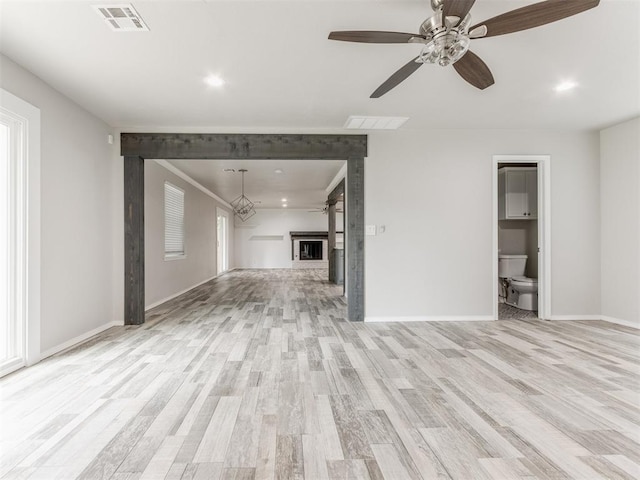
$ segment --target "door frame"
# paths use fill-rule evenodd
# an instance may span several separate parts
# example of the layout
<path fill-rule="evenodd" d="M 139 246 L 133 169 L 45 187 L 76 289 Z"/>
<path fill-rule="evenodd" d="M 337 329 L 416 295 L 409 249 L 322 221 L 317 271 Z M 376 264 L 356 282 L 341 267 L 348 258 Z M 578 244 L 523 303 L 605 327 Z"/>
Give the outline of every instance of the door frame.
<path fill-rule="evenodd" d="M 0 109 L 15 121 L 20 131 L 18 137 L 19 173 L 17 180 L 17 195 L 16 228 L 18 252 L 15 259 L 19 273 L 16 283 L 19 290 L 17 294 L 18 309 L 17 314 L 22 323 L 21 327 L 24 331 L 24 336 L 21 340 L 23 349 L 22 362 L 27 367 L 40 361 L 41 357 L 41 214 L 41 181 L 40 177 L 41 159 L 41 110 L 0 87 Z M 22 365 L 17 363 L 1 373 L 6 374 Z"/>
<path fill-rule="evenodd" d="M 216 275 L 221 275 L 229 270 L 229 213 L 227 210 L 220 207 L 216 207 L 216 242 L 217 240 L 216 249 Z M 226 219 L 224 233 L 224 254 L 226 262 L 226 268 L 221 270 L 219 263 L 219 252 L 221 239 L 218 236 L 218 217 L 223 217 Z"/>
<path fill-rule="evenodd" d="M 492 166 L 492 202 L 493 206 L 492 221 L 492 256 L 493 314 L 494 320 L 498 320 L 498 304 L 499 300 L 498 275 L 498 165 L 502 163 L 535 163 L 537 167 L 538 245 L 539 250 L 538 265 L 538 318 L 551 320 L 551 188 L 551 155 L 493 155 Z"/>

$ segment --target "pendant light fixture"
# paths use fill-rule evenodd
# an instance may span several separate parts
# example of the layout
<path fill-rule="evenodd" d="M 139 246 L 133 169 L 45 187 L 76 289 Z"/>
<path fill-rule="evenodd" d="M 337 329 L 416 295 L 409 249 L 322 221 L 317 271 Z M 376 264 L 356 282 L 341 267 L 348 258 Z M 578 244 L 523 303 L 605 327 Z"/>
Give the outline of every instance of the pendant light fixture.
<path fill-rule="evenodd" d="M 234 214 L 238 217 L 244 222 L 256 214 L 256 211 L 254 207 L 254 203 L 247 198 L 244 193 L 244 174 L 248 171 L 245 169 L 239 169 L 239 171 L 242 175 L 242 184 L 241 195 L 231 202 Z"/>

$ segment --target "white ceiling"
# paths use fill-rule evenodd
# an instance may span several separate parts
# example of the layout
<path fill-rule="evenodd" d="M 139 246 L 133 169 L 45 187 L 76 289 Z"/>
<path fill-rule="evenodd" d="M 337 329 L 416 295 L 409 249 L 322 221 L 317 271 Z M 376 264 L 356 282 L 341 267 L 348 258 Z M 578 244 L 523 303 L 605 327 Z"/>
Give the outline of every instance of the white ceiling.
<path fill-rule="evenodd" d="M 150 28 L 149 32 L 115 33 L 108 28 L 90 5 L 106 3 L 99 0 L 56 1 L 0 0 L 0 50 L 114 127 L 146 127 L 219 129 L 340 130 L 349 114 L 394 115 L 411 117 L 404 128 L 541 128 L 596 129 L 639 114 L 640 110 L 640 0 L 602 0 L 599 7 L 553 24 L 510 35 L 472 41 L 472 48 L 491 68 L 497 84 L 481 92 L 460 79 L 453 69 L 427 65 L 381 99 L 368 98 L 374 89 L 419 52 L 420 45 L 374 45 L 328 41 L 329 31 L 345 29 L 371 29 L 416 32 L 422 21 L 432 14 L 428 0 L 407 2 L 378 0 L 344 1 L 193 1 L 131 0 Z M 477 0 L 471 12 L 475 21 L 535 2 L 528 0 Z M 565 95 L 556 95 L 552 87 L 564 79 L 575 79 L 581 87 Z M 228 83 L 219 91 L 205 85 L 202 78 L 209 73 L 220 73 Z"/>
<path fill-rule="evenodd" d="M 245 195 L 256 204 L 256 208 L 282 208 L 283 198 L 287 200 L 287 208 L 317 209 L 323 207 L 327 198 L 326 189 L 340 171 L 345 161 L 302 161 L 278 160 L 171 160 L 170 163 L 229 203 L 241 194 L 241 175 L 237 170 L 245 168 Z M 225 169 L 234 169 L 236 172 L 225 172 Z M 281 170 L 282 174 L 275 171 Z"/>
<path fill-rule="evenodd" d="M 113 33 L 91 6 L 110 2 L 95 0 L 58 1 L 0 0 L 0 51 L 115 128 L 126 131 L 340 133 L 348 115 L 405 116 L 410 118 L 402 129 L 467 128 L 598 129 L 640 114 L 640 0 L 602 0 L 597 8 L 550 25 L 505 36 L 473 40 L 471 49 L 490 66 L 497 84 L 481 92 L 463 81 L 451 67 L 425 66 L 381 99 L 369 99 L 371 92 L 421 50 L 419 45 L 375 45 L 328 41 L 329 31 L 354 29 L 414 32 L 431 13 L 428 0 L 412 1 L 375 0 L 305 1 L 130 0 L 151 30 L 147 32 Z M 534 2 L 530 0 L 477 0 L 471 12 L 477 22 Z M 201 163 L 180 166 L 225 198 L 227 185 L 194 169 L 215 169 Z M 211 73 L 221 74 L 228 83 L 220 90 L 205 85 L 202 78 Z M 573 91 L 558 95 L 552 88 L 562 80 L 574 80 L 580 85 Z M 329 173 L 323 171 L 310 191 L 324 190 Z M 288 187 L 265 183 L 264 188 L 285 189 L 292 197 L 300 182 Z M 293 207 L 316 203 L 314 196 Z"/>

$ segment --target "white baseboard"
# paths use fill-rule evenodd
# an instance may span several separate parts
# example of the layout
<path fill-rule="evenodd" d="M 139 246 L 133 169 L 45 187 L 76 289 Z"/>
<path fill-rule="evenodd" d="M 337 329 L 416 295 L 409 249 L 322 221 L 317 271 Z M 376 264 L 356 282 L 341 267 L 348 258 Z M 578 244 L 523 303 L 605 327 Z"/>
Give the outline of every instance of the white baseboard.
<path fill-rule="evenodd" d="M 551 321 L 593 321 L 602 320 L 602 317 L 599 315 L 552 315 L 550 318 Z"/>
<path fill-rule="evenodd" d="M 110 328 L 124 325 L 123 321 L 113 321 L 102 325 L 90 331 L 71 339 L 44 352 L 41 352 L 41 360 L 56 354 L 71 347 L 73 347 L 84 342 L 94 336 Z"/>
<path fill-rule="evenodd" d="M 495 321 L 492 315 L 477 315 L 475 316 L 400 316 L 378 317 L 365 317 L 365 322 L 373 323 L 382 322 L 457 322 L 480 321 Z"/>
<path fill-rule="evenodd" d="M 164 298 L 149 305 L 145 306 L 145 312 L 179 296 L 182 295 L 195 288 L 210 281 L 231 271 L 232 270 L 228 270 L 223 272 L 219 275 L 215 275 L 207 279 L 189 287 L 169 296 Z"/>
<path fill-rule="evenodd" d="M 601 319 L 604 321 L 632 328 L 639 329 L 640 329 L 640 323 L 622 319 L 620 319 L 613 317 L 606 316 L 602 316 Z"/>

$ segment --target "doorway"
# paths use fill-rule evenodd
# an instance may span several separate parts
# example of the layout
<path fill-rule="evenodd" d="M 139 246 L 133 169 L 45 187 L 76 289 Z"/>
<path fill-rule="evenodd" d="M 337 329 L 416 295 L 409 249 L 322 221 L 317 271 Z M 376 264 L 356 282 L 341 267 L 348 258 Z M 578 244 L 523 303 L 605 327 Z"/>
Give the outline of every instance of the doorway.
<path fill-rule="evenodd" d="M 503 309 L 517 313 L 510 318 L 532 318 L 549 319 L 551 302 L 550 225 L 550 155 L 494 155 L 492 165 L 493 191 L 493 233 L 492 252 L 493 316 L 495 320 L 501 319 L 499 304 L 509 298 Z M 500 254 L 512 261 L 526 261 L 525 277 L 537 278 L 537 300 L 534 295 L 529 306 L 525 299 L 518 303 L 518 293 L 509 291 L 507 283 L 500 279 L 498 267 Z M 510 214 L 507 210 L 505 196 L 509 196 L 507 184 L 509 177 L 515 189 L 510 198 L 512 207 L 514 202 L 517 206 Z M 533 308 L 531 312 L 521 307 Z"/>
<path fill-rule="evenodd" d="M 40 157 L 40 111 L 35 107 L 0 88 L 0 193 L 0 270 L 0 377 L 20 368 L 38 362 L 40 355 L 40 204 L 40 183 L 39 179 Z"/>
<path fill-rule="evenodd" d="M 217 236 L 216 234 L 217 242 L 217 276 L 225 272 L 229 269 L 228 264 L 229 266 L 229 231 L 228 233 L 229 225 L 229 220 L 228 213 L 224 210 L 218 207 L 217 208 Z"/>

